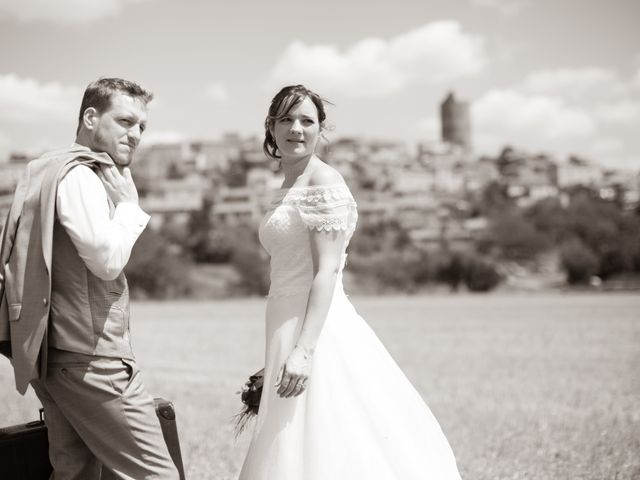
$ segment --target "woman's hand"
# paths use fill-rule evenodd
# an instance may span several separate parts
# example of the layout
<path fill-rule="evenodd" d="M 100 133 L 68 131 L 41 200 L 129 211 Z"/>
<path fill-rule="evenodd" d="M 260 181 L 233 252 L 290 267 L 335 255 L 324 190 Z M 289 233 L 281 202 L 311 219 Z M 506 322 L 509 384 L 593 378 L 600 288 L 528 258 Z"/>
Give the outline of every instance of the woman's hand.
<path fill-rule="evenodd" d="M 309 378 L 311 367 L 311 354 L 300 346 L 295 346 L 293 350 L 281 368 L 275 386 L 277 389 L 277 393 L 280 397 L 287 398 L 298 396 L 306 389 L 306 383 Z"/>

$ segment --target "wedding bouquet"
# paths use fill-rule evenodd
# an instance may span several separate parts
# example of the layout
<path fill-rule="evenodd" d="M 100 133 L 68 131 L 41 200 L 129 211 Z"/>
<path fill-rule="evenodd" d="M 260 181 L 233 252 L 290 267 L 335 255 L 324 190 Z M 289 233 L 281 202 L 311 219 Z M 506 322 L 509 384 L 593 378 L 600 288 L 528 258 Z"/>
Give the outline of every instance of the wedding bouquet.
<path fill-rule="evenodd" d="M 237 437 L 244 430 L 251 418 L 257 415 L 259 408 L 262 393 L 264 378 L 264 369 L 262 369 L 250 376 L 248 381 L 244 385 L 241 391 L 236 393 L 241 394 L 241 400 L 243 404 L 242 411 L 235 416 L 236 422 L 235 429 Z"/>

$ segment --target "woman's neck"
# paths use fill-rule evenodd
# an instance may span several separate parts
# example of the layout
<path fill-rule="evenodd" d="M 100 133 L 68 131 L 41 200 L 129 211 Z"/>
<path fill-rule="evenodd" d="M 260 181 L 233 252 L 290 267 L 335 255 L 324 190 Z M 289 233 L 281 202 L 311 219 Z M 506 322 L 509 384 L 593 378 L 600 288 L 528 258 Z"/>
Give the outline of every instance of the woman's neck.
<path fill-rule="evenodd" d="M 285 178 L 285 184 L 293 183 L 298 177 L 304 173 L 311 161 L 314 155 L 310 155 L 312 156 L 296 159 L 288 159 L 282 158 L 281 163 L 282 167 Z"/>

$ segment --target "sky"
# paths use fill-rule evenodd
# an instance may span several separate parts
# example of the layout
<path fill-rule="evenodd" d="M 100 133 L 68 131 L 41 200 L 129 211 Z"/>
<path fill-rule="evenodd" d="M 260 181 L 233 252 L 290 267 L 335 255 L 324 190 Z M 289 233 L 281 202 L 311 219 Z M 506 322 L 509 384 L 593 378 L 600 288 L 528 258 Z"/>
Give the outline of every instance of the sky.
<path fill-rule="evenodd" d="M 449 91 L 470 104 L 473 152 L 479 155 L 496 155 L 506 144 L 531 153 L 547 153 L 562 161 L 572 153 L 609 167 L 640 169 L 640 0 L 394 0 L 252 1 L 178 0 L 0 0 L 0 162 L 11 152 L 30 152 L 70 144 L 74 139 L 80 102 L 85 86 L 100 76 L 116 76 L 133 80 L 155 93 L 143 143 L 189 140 L 216 140 L 226 133 L 262 136 L 264 118 L 271 98 L 282 86 L 301 82 L 333 103 L 328 109 L 329 141 L 351 136 L 366 140 L 400 141 L 410 145 L 440 140 L 439 105 Z"/>

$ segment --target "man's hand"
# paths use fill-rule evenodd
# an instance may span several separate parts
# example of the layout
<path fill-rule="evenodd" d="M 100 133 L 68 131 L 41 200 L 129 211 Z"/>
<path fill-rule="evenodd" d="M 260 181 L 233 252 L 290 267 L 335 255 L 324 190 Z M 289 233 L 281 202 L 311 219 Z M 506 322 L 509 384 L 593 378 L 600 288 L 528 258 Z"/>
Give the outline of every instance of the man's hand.
<path fill-rule="evenodd" d="M 132 178 L 129 167 L 124 167 L 122 175 L 115 166 L 106 167 L 101 165 L 97 175 L 101 180 L 109 196 L 115 205 L 117 205 L 122 202 L 126 202 L 139 204 L 138 193 Z"/>

